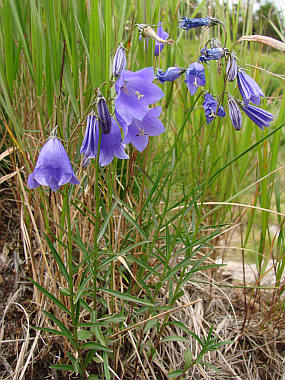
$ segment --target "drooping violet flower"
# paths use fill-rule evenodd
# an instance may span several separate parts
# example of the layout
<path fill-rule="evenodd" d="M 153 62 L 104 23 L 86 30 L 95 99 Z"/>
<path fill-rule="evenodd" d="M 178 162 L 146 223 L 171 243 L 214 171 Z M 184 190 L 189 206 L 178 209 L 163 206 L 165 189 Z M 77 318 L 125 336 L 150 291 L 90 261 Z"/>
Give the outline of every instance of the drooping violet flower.
<path fill-rule="evenodd" d="M 109 134 L 102 133 L 101 140 L 99 159 L 99 163 L 102 167 L 110 164 L 114 157 L 115 156 L 121 159 L 126 159 L 130 157 L 125 153 L 123 144 L 122 143 L 121 132 L 119 127 L 116 121 L 111 117 L 111 129 Z M 99 124 L 97 119 L 94 114 L 90 114 L 87 118 L 87 125 L 84 138 L 81 146 L 80 153 L 84 154 L 83 166 L 87 166 L 91 158 L 95 158 L 97 156 L 99 139 Z"/>
<path fill-rule="evenodd" d="M 189 30 L 190 29 L 204 26 L 209 27 L 220 23 L 221 22 L 217 19 L 208 17 L 202 18 L 194 18 L 190 19 L 185 17 L 180 17 L 180 22 L 179 27 L 185 30 Z"/>
<path fill-rule="evenodd" d="M 201 55 L 202 54 L 199 58 L 200 61 L 203 62 L 207 62 L 211 60 L 218 60 L 222 58 L 225 54 L 225 50 L 224 48 L 215 46 L 216 47 L 209 48 L 208 50 L 205 46 L 201 51 Z"/>
<path fill-rule="evenodd" d="M 243 111 L 247 114 L 247 115 L 257 126 L 263 130 L 265 128 L 270 126 L 270 124 L 273 120 L 274 115 L 271 113 L 261 108 L 249 104 L 245 104 L 241 106 Z"/>
<path fill-rule="evenodd" d="M 158 27 L 156 32 L 158 37 L 159 37 L 163 40 L 167 40 L 170 34 L 165 31 L 164 30 L 162 26 L 162 22 L 158 22 L 159 27 Z M 160 42 L 157 40 L 156 39 L 155 46 L 154 55 L 157 56 L 159 56 L 160 52 L 162 51 L 164 47 L 164 43 Z"/>
<path fill-rule="evenodd" d="M 87 116 L 87 123 L 85 133 L 82 144 L 80 149 L 80 153 L 85 155 L 86 159 L 95 158 L 98 147 L 98 140 L 97 143 L 97 147 L 96 144 L 96 140 L 95 127 L 97 120 L 97 119 L 94 113 L 93 112 Z M 84 167 L 88 165 L 83 165 Z"/>
<path fill-rule="evenodd" d="M 229 109 L 229 114 L 233 127 L 234 125 L 235 130 L 240 130 L 242 126 L 242 116 L 240 108 L 237 103 L 233 97 L 229 95 L 228 103 Z"/>
<path fill-rule="evenodd" d="M 168 39 L 169 34 L 163 30 L 162 25 L 161 27 L 161 22 L 157 23 L 160 25 L 157 31 L 157 33 L 153 30 L 151 26 L 146 24 L 137 24 L 139 31 L 143 37 L 155 39 L 157 43 L 166 44 L 170 45 L 175 43 L 175 41 L 171 39 Z M 156 51 L 159 53 L 154 55 L 158 55 L 162 49 L 161 47 Z"/>
<path fill-rule="evenodd" d="M 175 67 L 176 66 L 167 68 L 167 70 L 163 72 L 163 70 L 159 69 L 157 69 L 156 75 L 156 79 L 157 79 L 162 83 L 166 82 L 167 81 L 173 81 L 178 78 L 181 74 L 185 72 L 185 68 Z"/>
<path fill-rule="evenodd" d="M 111 117 L 105 98 L 100 93 L 99 98 L 97 104 L 97 108 L 98 122 L 103 134 L 109 134 L 111 129 Z"/>
<path fill-rule="evenodd" d="M 126 66 L 126 50 L 123 45 L 124 44 L 120 43 L 118 48 L 115 54 L 113 61 L 113 74 L 115 77 L 119 77 L 123 69 L 124 70 Z"/>
<path fill-rule="evenodd" d="M 192 96 L 194 95 L 197 90 L 198 86 L 205 86 L 206 82 L 204 67 L 201 63 L 195 62 L 194 62 L 187 68 L 186 73 L 186 77 L 185 82 Z"/>
<path fill-rule="evenodd" d="M 228 61 L 226 71 L 227 75 L 227 79 L 229 82 L 233 82 L 236 79 L 238 71 L 237 57 L 235 53 L 236 52 L 231 52 L 228 56 Z"/>
<path fill-rule="evenodd" d="M 157 136 L 163 133 L 165 129 L 162 122 L 157 118 L 161 115 L 162 107 L 156 107 L 149 110 L 142 121 L 134 118 L 131 123 L 128 127 L 127 132 L 123 141 L 124 144 L 128 144 L 130 143 L 137 149 L 141 152 L 145 149 L 148 143 L 149 136 Z"/>
<path fill-rule="evenodd" d="M 41 185 L 45 186 L 49 186 L 53 191 L 57 191 L 59 187 L 67 183 L 76 184 L 80 184 L 74 173 L 68 156 L 60 140 L 53 135 L 51 136 L 41 149 L 33 172 L 29 175 L 27 183 L 30 189 L 39 187 Z"/>
<path fill-rule="evenodd" d="M 218 108 L 218 103 L 211 94 L 207 93 L 205 96 L 203 104 L 203 107 L 205 111 L 205 115 L 207 120 L 207 124 L 208 124 L 217 116 L 223 117 L 225 116 L 225 112 L 222 106 L 220 104 Z"/>
<path fill-rule="evenodd" d="M 142 121 L 144 117 L 149 109 L 149 105 L 159 101 L 164 95 L 163 91 L 159 87 L 152 83 L 155 77 L 153 68 L 149 67 L 135 72 L 123 70 L 115 85 L 117 96 L 115 104 L 116 113 L 122 118 L 123 118 L 127 125 L 131 123 L 133 118 L 135 118 Z"/>
<path fill-rule="evenodd" d="M 239 90 L 244 101 L 246 105 L 250 102 L 256 105 L 260 105 L 260 97 L 264 97 L 264 94 L 257 83 L 243 70 L 240 68 L 238 68 L 237 78 Z"/>

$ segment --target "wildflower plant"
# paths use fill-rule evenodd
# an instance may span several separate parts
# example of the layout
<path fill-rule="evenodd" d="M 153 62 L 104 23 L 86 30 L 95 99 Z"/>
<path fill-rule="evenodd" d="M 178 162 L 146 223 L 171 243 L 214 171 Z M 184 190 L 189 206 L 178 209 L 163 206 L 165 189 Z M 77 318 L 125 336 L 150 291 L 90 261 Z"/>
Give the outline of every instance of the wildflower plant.
<path fill-rule="evenodd" d="M 0 101 L 5 111 L 3 119 L 25 169 L 15 168 L 21 198 L 23 234 L 37 240 L 25 245 L 31 261 L 31 281 L 35 287 L 35 302 L 45 317 L 35 328 L 60 337 L 56 347 L 58 354 L 51 367 L 59 371 L 68 371 L 83 379 L 123 378 L 125 372 L 134 379 L 154 373 L 161 378 L 160 368 L 171 377 L 197 375 L 201 368 L 213 367 L 206 357 L 207 352 L 221 349 L 229 342 L 215 333 L 211 313 L 199 322 L 200 331 L 192 321 L 178 320 L 185 311 L 192 315 L 212 298 L 214 277 L 203 287 L 209 273 L 213 273 L 219 266 L 214 260 L 214 247 L 231 223 L 224 222 L 227 214 L 216 207 L 208 211 L 202 203 L 218 194 L 230 202 L 248 172 L 248 152 L 259 148 L 275 132 L 270 127 L 274 117 L 265 107 L 265 92 L 259 86 L 260 78 L 253 79 L 242 66 L 243 58 L 217 39 L 202 40 L 210 26 L 212 34 L 223 27 L 223 21 L 213 17 L 190 18 L 175 12 L 170 5 L 165 13 L 151 7 L 152 1 L 140 2 L 132 20 L 128 1 L 91 2 L 90 7 L 82 0 L 67 5 L 24 1 L 34 29 L 32 34 L 24 20 L 22 5 L 15 7 L 4 1 L 10 30 L 15 27 L 13 58 L 23 60 L 24 65 L 11 72 L 0 67 L 2 95 Z M 31 84 L 20 88 L 33 86 L 32 99 L 28 101 L 25 116 L 11 112 L 13 101 L 13 72 L 20 78 L 32 77 Z M 184 367 L 173 372 L 162 346 L 171 343 L 185 362 Z M 184 44 L 192 28 L 201 28 L 201 46 L 194 51 Z M 249 144 L 252 125 L 242 128 L 248 119 L 258 126 L 254 132 L 258 135 L 266 126 L 269 135 L 262 135 L 252 148 Z M 218 183 L 223 173 L 234 173 L 235 183 Z M 41 266 L 35 265 L 33 243 L 42 256 Z M 267 157 L 257 150 L 260 170 L 264 170 Z M 266 187 L 262 181 L 262 202 L 268 202 Z M 56 193 L 49 197 L 40 187 L 47 186 Z M 262 222 L 263 235 L 268 230 L 264 216 Z M 58 123 L 57 136 L 49 131 Z M 275 167 L 273 161 L 262 179 Z M 5 51 L 12 51 L 9 47 L 5 33 Z M 19 128 L 22 120 L 26 124 L 23 132 Z M 236 168 L 238 159 L 242 168 L 239 173 Z M 208 284 L 211 289 L 206 297 L 204 293 Z M 278 160 L 276 149 L 271 159 Z M 14 130 L 9 127 L 6 118 L 12 123 Z M 228 128 L 227 121 L 232 122 L 233 128 Z M 263 211 L 270 207 L 264 203 Z"/>

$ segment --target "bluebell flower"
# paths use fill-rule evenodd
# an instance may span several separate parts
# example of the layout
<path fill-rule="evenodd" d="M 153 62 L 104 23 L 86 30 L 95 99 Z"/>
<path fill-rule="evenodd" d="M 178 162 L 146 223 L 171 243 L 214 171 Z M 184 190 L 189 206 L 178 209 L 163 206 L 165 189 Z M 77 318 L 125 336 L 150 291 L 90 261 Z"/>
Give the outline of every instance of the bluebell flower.
<path fill-rule="evenodd" d="M 205 47 L 201 50 L 201 54 L 202 54 L 199 58 L 200 61 L 202 62 L 206 62 L 212 60 L 218 60 L 222 58 L 225 54 L 225 50 L 224 48 L 215 46 L 216 47 L 213 47 L 208 49 Z"/>
<path fill-rule="evenodd" d="M 228 103 L 229 109 L 229 114 L 233 127 L 234 125 L 235 130 L 240 130 L 242 126 L 242 116 L 241 111 L 239 106 L 233 97 L 229 95 Z"/>
<path fill-rule="evenodd" d="M 131 143 L 137 149 L 141 152 L 145 149 L 148 143 L 149 136 L 157 136 L 165 131 L 163 124 L 158 118 L 161 114 L 162 108 L 160 107 L 156 107 L 149 110 L 146 114 L 143 120 L 141 121 L 133 117 L 132 123 L 127 126 L 127 131 L 123 143 L 127 144 Z"/>
<path fill-rule="evenodd" d="M 203 104 L 203 107 L 205 111 L 206 120 L 208 125 L 216 116 L 224 117 L 225 116 L 225 112 L 222 106 L 220 104 L 218 108 L 218 103 L 211 94 L 207 93 L 205 96 Z"/>
<path fill-rule="evenodd" d="M 115 54 L 113 61 L 113 74 L 115 77 L 119 77 L 121 72 L 125 69 L 126 65 L 126 49 L 124 48 L 122 43 L 121 42 Z"/>
<path fill-rule="evenodd" d="M 205 86 L 206 82 L 204 67 L 201 63 L 195 62 L 194 62 L 187 68 L 186 73 L 186 77 L 185 82 L 192 96 L 194 95 L 196 91 L 199 86 Z"/>
<path fill-rule="evenodd" d="M 111 129 L 111 116 L 105 99 L 100 93 L 100 96 L 97 103 L 97 112 L 99 125 L 101 129 L 104 134 L 109 134 Z"/>
<path fill-rule="evenodd" d="M 185 72 L 185 69 L 178 67 L 168 67 L 166 71 L 162 72 L 164 71 L 160 69 L 157 69 L 156 75 L 156 79 L 157 79 L 162 83 L 163 83 L 167 81 L 173 81 L 178 78 L 181 74 Z"/>
<path fill-rule="evenodd" d="M 102 133 L 101 140 L 99 159 L 99 163 L 102 167 L 110 164 L 115 156 L 121 159 L 126 159 L 130 157 L 125 153 L 123 144 L 122 143 L 121 132 L 119 127 L 116 121 L 111 117 L 111 129 L 109 134 Z M 84 138 L 82 144 L 80 151 L 84 156 L 83 166 L 87 166 L 91 158 L 96 158 L 98 150 L 99 134 L 99 126 L 97 118 L 94 114 L 90 114 L 87 118 L 87 125 Z"/>
<path fill-rule="evenodd" d="M 236 54 L 233 52 L 228 55 L 228 61 L 226 71 L 227 75 L 227 79 L 229 82 L 233 82 L 236 79 L 238 71 L 238 67 Z"/>
<path fill-rule="evenodd" d="M 190 29 L 204 26 L 209 27 L 217 24 L 221 22 L 217 19 L 212 18 L 208 17 L 202 18 L 194 18 L 190 19 L 185 17 L 180 17 L 180 22 L 179 27 L 185 30 L 189 30 Z"/>
<path fill-rule="evenodd" d="M 162 26 L 162 22 L 158 22 L 158 27 L 156 33 L 149 25 L 143 24 L 139 24 L 139 29 L 141 33 L 139 39 L 142 40 L 142 36 L 146 37 L 148 42 L 148 38 L 152 38 L 155 39 L 155 45 L 154 56 L 159 56 L 160 52 L 164 49 L 164 44 L 172 44 L 175 42 L 172 40 L 168 40 L 169 34 L 165 31 L 164 30 Z"/>
<path fill-rule="evenodd" d="M 123 70 L 115 86 L 117 94 L 117 97 L 115 101 L 115 109 L 117 114 L 125 121 L 127 125 L 131 123 L 133 118 L 135 118 L 142 121 L 149 109 L 149 105 L 159 101 L 164 95 L 163 91 L 159 87 L 152 83 L 155 77 L 153 68 L 149 67 L 135 72 Z"/>
<path fill-rule="evenodd" d="M 74 173 L 70 161 L 66 152 L 61 142 L 55 136 L 51 136 L 41 149 L 36 163 L 34 171 L 29 175 L 27 183 L 30 189 L 39 187 L 41 185 L 45 186 L 49 186 L 53 191 L 57 191 L 59 187 L 67 183 L 76 184 L 80 184 Z"/>
<path fill-rule="evenodd" d="M 156 32 L 158 37 L 163 40 L 167 40 L 169 36 L 169 33 L 165 32 L 162 26 L 162 22 L 158 22 L 159 27 L 158 27 Z M 162 51 L 164 47 L 164 43 L 163 42 L 159 42 L 156 38 L 155 45 L 155 49 L 154 54 L 155 56 L 159 56 L 160 52 Z"/>
<path fill-rule="evenodd" d="M 264 94 L 258 85 L 245 71 L 240 68 L 238 70 L 237 76 L 238 86 L 242 97 L 246 105 L 250 102 L 256 105 L 260 105 L 260 97 L 264 97 Z"/>
<path fill-rule="evenodd" d="M 270 124 L 273 120 L 273 114 L 265 110 L 250 104 L 245 104 L 241 106 L 243 111 L 247 114 L 247 115 L 257 126 L 263 130 L 265 126 L 265 128 L 270 126 Z"/>

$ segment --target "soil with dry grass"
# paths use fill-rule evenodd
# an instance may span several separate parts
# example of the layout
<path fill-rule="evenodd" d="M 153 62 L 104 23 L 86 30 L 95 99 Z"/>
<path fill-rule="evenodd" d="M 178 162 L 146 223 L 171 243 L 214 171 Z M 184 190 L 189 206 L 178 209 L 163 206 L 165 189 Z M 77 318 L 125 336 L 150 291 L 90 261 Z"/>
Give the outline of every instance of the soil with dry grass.
<path fill-rule="evenodd" d="M 207 379 L 226 380 L 230 379 L 257 380 L 284 380 L 285 326 L 284 313 L 280 305 L 275 302 L 272 293 L 263 291 L 257 294 L 249 288 L 245 290 L 232 285 L 237 285 L 232 275 L 221 270 L 215 277 L 210 280 L 210 273 L 201 274 L 184 288 L 185 294 L 179 301 L 181 305 L 202 299 L 189 308 L 183 308 L 172 314 L 170 320 L 183 322 L 188 328 L 199 336 L 205 336 L 211 324 L 215 324 L 215 331 L 220 341 L 233 341 L 220 350 L 206 354 L 204 359 L 216 368 L 196 366 L 186 374 L 186 379 Z M 36 305 L 33 301 L 33 288 L 27 278 L 32 275 L 30 265 L 26 263 L 21 238 L 20 218 L 16 204 L 10 191 L 2 187 L 0 202 L 1 207 L 0 230 L 0 341 L 0 379 L 66 379 L 79 377 L 59 374 L 48 367 L 64 357 L 66 347 L 62 338 L 47 336 L 33 330 L 32 326 L 37 324 L 38 318 Z M 145 366 L 144 371 L 140 368 L 137 373 L 138 379 L 168 379 L 166 367 L 174 369 L 182 369 L 184 362 L 183 355 L 185 348 L 190 346 L 195 357 L 199 349 L 197 342 L 177 328 L 168 326 L 163 336 L 180 335 L 189 340 L 189 344 L 181 341 L 160 344 L 158 355 L 154 359 L 151 369 Z M 136 357 L 131 341 L 136 338 L 137 331 L 131 331 L 124 342 L 124 349 L 121 353 L 124 362 L 117 372 L 122 379 L 132 379 Z M 147 347 L 143 347 L 141 360 L 147 364 Z M 155 339 L 156 329 L 150 329 L 147 333 L 150 339 Z M 94 363 L 94 372 L 100 374 L 98 364 Z M 212 281 L 212 286 L 204 284 Z"/>

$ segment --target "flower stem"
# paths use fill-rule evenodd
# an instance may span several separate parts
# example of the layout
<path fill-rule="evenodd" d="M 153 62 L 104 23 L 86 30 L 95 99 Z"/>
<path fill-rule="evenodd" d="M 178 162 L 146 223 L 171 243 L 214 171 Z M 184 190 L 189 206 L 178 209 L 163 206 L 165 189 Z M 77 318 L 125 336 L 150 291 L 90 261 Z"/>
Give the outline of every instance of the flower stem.
<path fill-rule="evenodd" d="M 96 306 L 97 298 L 97 269 L 98 253 L 99 249 L 98 242 L 99 218 L 100 220 L 99 213 L 99 199 L 100 193 L 98 183 L 99 185 L 99 162 L 101 142 L 102 134 L 102 130 L 101 130 L 98 125 L 99 130 L 99 134 L 98 147 L 96 159 L 95 164 L 95 195 L 96 211 L 95 216 L 94 239 L 94 249 L 93 272 L 93 283 L 94 299 L 94 303 L 95 319 L 97 320 Z"/>
<path fill-rule="evenodd" d="M 68 190 L 69 186 L 66 186 L 64 197 L 65 208 L 67 224 L 68 234 L 68 266 L 69 282 L 68 280 L 69 290 L 71 295 L 70 300 L 70 305 L 72 324 L 72 329 L 78 355 L 80 366 L 80 372 L 84 379 L 86 378 L 85 373 L 85 369 L 84 362 L 81 349 L 78 338 L 78 334 L 77 327 L 78 321 L 76 321 L 76 307 L 74 303 L 74 299 L 75 293 L 74 295 L 73 278 L 73 266 L 72 243 L 72 231 L 70 215 L 69 199 Z"/>

